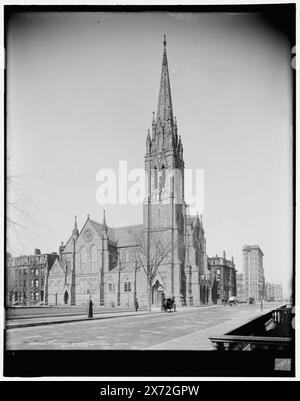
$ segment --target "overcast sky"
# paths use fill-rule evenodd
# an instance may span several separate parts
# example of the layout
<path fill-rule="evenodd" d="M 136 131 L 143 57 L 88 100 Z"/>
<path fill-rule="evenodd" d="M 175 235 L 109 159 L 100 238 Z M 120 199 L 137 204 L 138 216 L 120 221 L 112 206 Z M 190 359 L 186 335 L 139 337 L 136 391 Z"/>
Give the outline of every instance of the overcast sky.
<path fill-rule="evenodd" d="M 61 241 L 68 241 L 77 214 L 80 229 L 89 213 L 94 220 L 102 221 L 102 211 L 106 209 L 107 223 L 113 227 L 142 223 L 142 206 L 119 205 L 103 206 L 96 202 L 96 173 L 103 168 L 117 169 L 119 160 L 128 160 L 128 168 L 143 168 L 147 130 L 151 126 L 152 114 L 157 105 L 163 46 L 163 33 L 167 35 L 167 47 L 173 106 L 183 143 L 185 167 L 204 170 L 205 182 L 203 222 L 206 233 L 208 256 L 221 255 L 224 249 L 228 256 L 234 255 L 237 269 L 242 272 L 242 248 L 244 244 L 259 244 L 263 251 L 266 281 L 283 283 L 286 292 L 291 278 L 292 226 L 292 122 L 290 46 L 285 37 L 256 14 L 102 13 L 19 14 L 10 21 L 7 42 L 7 134 L 8 174 L 13 177 L 7 198 L 25 210 L 16 214 L 14 206 L 9 208 L 10 217 L 26 227 L 15 226 L 9 232 L 8 250 L 14 255 L 31 253 L 37 247 L 43 252 L 57 251 Z"/>

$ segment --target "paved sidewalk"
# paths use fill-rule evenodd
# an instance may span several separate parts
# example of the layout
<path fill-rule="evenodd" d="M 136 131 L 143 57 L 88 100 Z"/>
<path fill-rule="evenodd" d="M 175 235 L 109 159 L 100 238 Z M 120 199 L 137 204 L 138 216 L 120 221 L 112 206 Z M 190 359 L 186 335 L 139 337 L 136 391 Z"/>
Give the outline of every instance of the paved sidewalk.
<path fill-rule="evenodd" d="M 77 315 L 49 316 L 19 319 L 12 319 L 6 321 L 6 329 L 12 329 L 28 327 L 48 325 L 55 324 L 72 323 L 77 322 L 104 319 L 116 318 L 120 317 L 141 316 L 152 314 L 157 314 L 170 313 L 168 312 L 162 312 L 160 308 L 156 307 L 152 307 L 151 313 L 146 310 L 141 310 L 137 312 L 128 310 L 122 311 L 110 311 L 112 312 L 103 311 L 103 312 L 94 314 L 93 319 L 88 319 L 84 314 Z M 217 305 L 208 305 L 210 306 L 190 307 L 182 307 L 178 309 L 175 313 L 179 313 L 186 312 L 189 310 L 215 308 L 219 308 L 223 306 Z"/>
<path fill-rule="evenodd" d="M 127 311 L 120 312 L 108 312 L 95 314 L 92 319 L 88 319 L 85 315 L 60 316 L 50 317 L 46 317 L 27 319 L 24 321 L 25 319 L 21 321 L 17 319 L 13 320 L 6 320 L 6 329 L 13 329 L 18 328 L 38 326 L 54 324 L 72 323 L 82 321 L 86 321 L 104 319 L 114 318 L 121 317 L 143 315 L 150 313 L 147 311 L 142 311 L 138 312 L 132 311 L 133 312 Z"/>
<path fill-rule="evenodd" d="M 236 307 L 212 306 L 202 307 L 187 307 L 181 308 L 176 312 L 162 312 L 157 308 L 150 313 L 146 311 L 113 313 L 96 314 L 94 319 L 87 320 L 84 316 L 72 322 L 66 322 L 64 318 L 59 325 L 53 319 L 44 325 L 33 321 L 34 327 L 11 328 L 6 330 L 6 346 L 8 350 L 34 350 L 67 349 L 142 350 L 154 349 L 163 350 L 173 349 L 184 350 L 212 350 L 208 336 L 223 334 L 235 328 L 261 314 L 260 308 L 256 306 L 240 305 Z M 264 308 L 263 313 L 267 313 L 270 308 Z"/>
<path fill-rule="evenodd" d="M 223 335 L 232 330 L 256 318 L 257 317 L 266 314 L 274 308 L 264 308 L 262 311 L 255 309 L 252 311 L 247 310 L 243 317 L 238 314 L 230 320 L 225 322 L 219 323 L 209 327 L 162 343 L 146 348 L 144 349 L 148 350 L 213 350 L 215 349 L 209 339 L 210 336 L 214 336 Z M 239 311 L 237 308 L 237 312 Z"/>

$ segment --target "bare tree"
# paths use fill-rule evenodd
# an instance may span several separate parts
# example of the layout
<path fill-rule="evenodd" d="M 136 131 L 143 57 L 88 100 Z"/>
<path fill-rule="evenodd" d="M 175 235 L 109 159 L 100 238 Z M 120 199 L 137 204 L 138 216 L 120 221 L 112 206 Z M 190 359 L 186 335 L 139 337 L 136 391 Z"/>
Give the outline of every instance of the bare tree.
<path fill-rule="evenodd" d="M 6 215 L 7 243 L 9 249 L 19 252 L 19 247 L 14 250 L 14 244 L 22 244 L 24 236 L 35 236 L 40 237 L 40 235 L 34 228 L 38 228 L 40 224 L 39 218 L 37 216 L 37 210 L 32 200 L 28 198 L 22 184 L 22 180 L 26 175 L 15 175 L 11 174 L 6 176 L 6 186 L 7 192 L 6 203 L 7 217 Z"/>
<path fill-rule="evenodd" d="M 147 281 L 148 309 L 148 311 L 151 311 L 152 297 L 152 291 L 153 281 L 155 278 L 160 266 L 166 261 L 171 253 L 171 241 L 167 242 L 163 240 L 163 236 L 161 231 L 155 231 L 157 232 L 146 233 L 142 233 L 136 236 L 136 240 L 138 245 L 136 253 L 136 257 L 140 266 L 142 267 L 145 273 Z M 148 247 L 148 238 L 150 243 Z"/>
<path fill-rule="evenodd" d="M 121 273 L 126 267 L 126 265 L 123 266 L 121 260 L 121 256 L 119 251 L 118 270 L 118 284 L 117 301 L 117 306 L 121 306 Z"/>

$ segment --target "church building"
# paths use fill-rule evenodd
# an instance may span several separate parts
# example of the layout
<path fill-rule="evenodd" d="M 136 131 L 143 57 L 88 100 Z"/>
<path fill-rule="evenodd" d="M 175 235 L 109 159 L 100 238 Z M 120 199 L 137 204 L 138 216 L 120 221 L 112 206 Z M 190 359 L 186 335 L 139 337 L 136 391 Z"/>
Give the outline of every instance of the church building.
<path fill-rule="evenodd" d="M 59 256 L 48 271 L 47 279 L 46 302 L 50 305 L 86 305 L 88 299 L 92 299 L 94 305 L 132 307 L 136 298 L 141 308 L 147 306 L 149 302 L 160 307 L 163 297 L 175 297 L 176 306 L 211 304 L 211 274 L 206 253 L 206 240 L 201 216 L 190 216 L 184 194 L 184 169 L 183 144 L 173 112 L 166 46 L 164 38 L 162 64 L 157 111 L 153 116 L 152 126 L 146 137 L 145 170 L 147 179 L 146 192 L 143 209 L 143 224 L 117 228 L 107 226 L 105 211 L 100 223 L 88 217 L 80 232 L 77 226 L 76 218 L 71 236 L 59 249 Z"/>

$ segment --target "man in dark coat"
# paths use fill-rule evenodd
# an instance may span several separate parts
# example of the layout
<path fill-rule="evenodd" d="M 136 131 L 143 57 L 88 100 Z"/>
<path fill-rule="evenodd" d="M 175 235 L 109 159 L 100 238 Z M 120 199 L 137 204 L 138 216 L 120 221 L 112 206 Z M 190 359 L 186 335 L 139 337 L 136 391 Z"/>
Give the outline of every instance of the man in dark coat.
<path fill-rule="evenodd" d="M 93 304 L 92 299 L 89 299 L 88 310 L 88 318 L 93 318 Z"/>
<path fill-rule="evenodd" d="M 139 308 L 138 302 L 137 298 L 136 300 L 135 298 L 135 307 L 136 313 L 138 310 L 138 306 Z"/>

